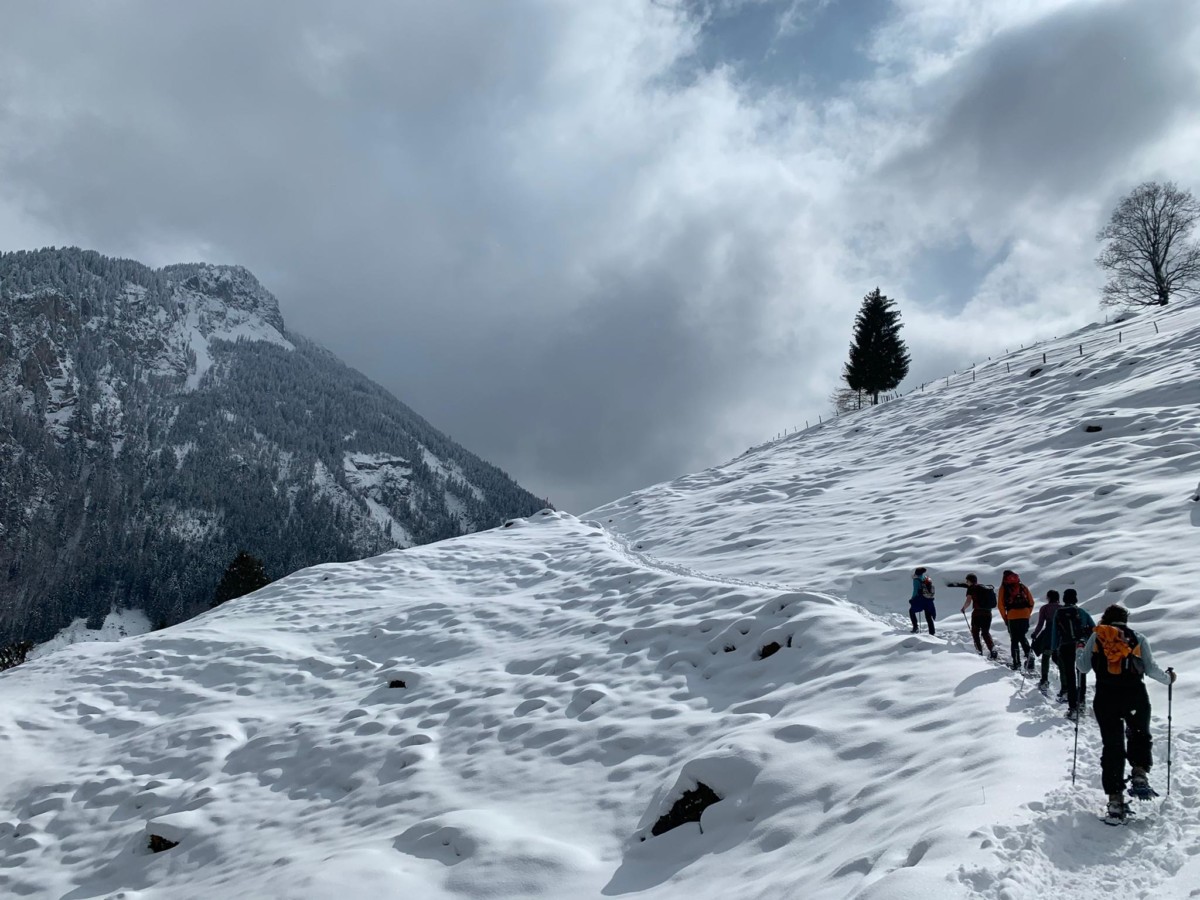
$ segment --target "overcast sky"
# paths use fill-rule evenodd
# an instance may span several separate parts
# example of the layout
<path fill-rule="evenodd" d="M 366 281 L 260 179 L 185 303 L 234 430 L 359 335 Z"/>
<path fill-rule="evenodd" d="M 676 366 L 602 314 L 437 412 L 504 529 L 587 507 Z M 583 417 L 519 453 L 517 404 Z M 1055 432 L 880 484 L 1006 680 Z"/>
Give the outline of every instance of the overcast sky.
<path fill-rule="evenodd" d="M 397 0 L 166 3 L 130 0 L 82 2 L 7 3 L 0 32 L 0 248 L 79 245 L 157 265 L 198 259 L 247 265 L 279 298 L 286 322 L 379 382 L 445 432 L 560 507 L 577 513 L 654 482 L 722 462 L 784 429 L 827 412 L 862 296 L 876 286 L 899 301 L 917 382 L 1101 317 L 1095 234 L 1122 193 L 1144 179 L 1166 178 L 1200 191 L 1200 4 L 1189 0 Z"/>

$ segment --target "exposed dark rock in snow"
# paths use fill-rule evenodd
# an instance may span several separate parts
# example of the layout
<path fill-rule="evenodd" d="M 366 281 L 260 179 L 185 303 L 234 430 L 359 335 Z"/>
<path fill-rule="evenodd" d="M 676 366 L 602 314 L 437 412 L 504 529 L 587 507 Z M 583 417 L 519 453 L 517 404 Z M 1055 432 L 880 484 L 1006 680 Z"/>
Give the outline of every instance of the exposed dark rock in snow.
<path fill-rule="evenodd" d="M 722 799 L 709 787 L 703 783 L 697 783 L 696 788 L 686 791 L 675 801 L 670 810 L 658 819 L 651 829 L 651 836 L 657 836 L 689 822 L 699 822 L 703 811 Z"/>

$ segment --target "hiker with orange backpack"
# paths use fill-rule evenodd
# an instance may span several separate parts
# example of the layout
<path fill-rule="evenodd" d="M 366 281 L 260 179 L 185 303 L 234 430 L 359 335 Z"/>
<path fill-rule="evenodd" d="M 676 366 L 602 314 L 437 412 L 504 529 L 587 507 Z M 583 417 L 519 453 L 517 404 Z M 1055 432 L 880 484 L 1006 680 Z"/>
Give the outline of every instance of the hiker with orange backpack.
<path fill-rule="evenodd" d="M 997 592 L 997 607 L 1009 633 L 1011 645 L 1012 669 L 1018 670 L 1021 664 L 1020 651 L 1024 649 L 1026 670 L 1033 670 L 1034 660 L 1027 636 L 1030 618 L 1034 607 L 1033 597 L 1029 589 L 1021 582 L 1018 574 L 1011 570 L 1004 570 L 1000 587 Z"/>
<path fill-rule="evenodd" d="M 1140 799 L 1149 799 L 1157 795 L 1148 784 L 1148 774 L 1152 765 L 1152 741 L 1150 733 L 1151 708 L 1144 681 L 1146 675 L 1168 686 L 1175 682 L 1174 670 L 1163 671 L 1156 663 L 1148 641 L 1128 626 L 1129 611 L 1117 604 L 1106 609 L 1094 631 L 1077 654 L 1076 666 L 1079 672 L 1094 671 L 1096 680 L 1093 708 L 1102 738 L 1102 788 L 1108 796 L 1106 822 L 1118 825 L 1129 814 L 1124 795 L 1126 757 L 1131 764 L 1130 793 Z"/>

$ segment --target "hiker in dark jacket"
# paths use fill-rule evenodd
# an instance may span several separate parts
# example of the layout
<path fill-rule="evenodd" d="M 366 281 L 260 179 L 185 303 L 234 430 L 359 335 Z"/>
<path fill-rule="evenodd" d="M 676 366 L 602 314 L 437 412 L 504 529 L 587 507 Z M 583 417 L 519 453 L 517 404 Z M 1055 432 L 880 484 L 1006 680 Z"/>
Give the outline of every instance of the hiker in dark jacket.
<path fill-rule="evenodd" d="M 997 607 L 1010 635 L 1012 667 L 1016 671 L 1021 665 L 1020 650 L 1024 650 L 1026 657 L 1026 668 L 1032 671 L 1033 663 L 1030 644 L 1027 638 L 1029 622 L 1034 606 L 1032 594 L 1026 586 L 1021 583 L 1019 575 L 1011 570 L 1004 570 L 1002 577 L 1002 582 L 997 592 Z"/>
<path fill-rule="evenodd" d="M 1167 686 L 1175 681 L 1174 673 L 1163 672 L 1156 663 L 1148 641 L 1139 633 L 1128 627 L 1129 610 L 1113 604 L 1105 610 L 1100 623 L 1077 654 L 1077 667 L 1080 672 L 1092 671 L 1097 676 L 1093 707 L 1103 743 L 1101 762 L 1103 789 L 1108 796 L 1108 814 L 1110 819 L 1124 819 L 1127 811 L 1124 798 L 1125 764 L 1127 757 L 1131 766 L 1130 793 L 1147 798 L 1152 795 L 1147 780 L 1152 764 L 1152 741 L 1150 733 L 1151 708 L 1144 681 L 1146 674 Z"/>
<path fill-rule="evenodd" d="M 918 625 L 917 614 L 923 611 L 930 635 L 935 634 L 935 624 L 936 612 L 934 604 L 934 589 L 933 584 L 926 574 L 927 567 L 919 567 L 914 570 L 912 582 L 912 594 L 910 598 L 910 617 L 912 625 L 912 633 L 918 633 L 919 629 Z"/>
<path fill-rule="evenodd" d="M 1060 700 L 1065 699 L 1068 704 L 1067 718 L 1073 720 L 1077 717 L 1079 708 L 1085 700 L 1086 674 L 1076 671 L 1076 653 L 1084 644 L 1095 628 L 1095 621 L 1089 613 L 1078 605 L 1077 589 L 1069 588 L 1063 592 L 1063 602 L 1055 617 L 1054 640 L 1053 652 L 1056 658 L 1060 675 Z"/>
<path fill-rule="evenodd" d="M 1049 668 L 1055 637 L 1055 618 L 1061 606 L 1059 591 L 1051 589 L 1047 591 L 1045 604 L 1040 608 L 1037 622 L 1031 637 L 1031 645 L 1040 657 L 1041 667 L 1039 689 L 1046 689 L 1049 684 Z"/>
<path fill-rule="evenodd" d="M 983 655 L 983 642 L 987 645 L 989 658 L 996 659 L 998 655 L 990 631 L 992 619 L 992 611 L 995 606 L 995 595 L 979 583 L 975 574 L 966 574 L 965 579 L 967 584 L 966 599 L 961 610 L 964 614 L 969 606 L 972 610 L 970 620 L 971 636 L 978 653 Z"/>

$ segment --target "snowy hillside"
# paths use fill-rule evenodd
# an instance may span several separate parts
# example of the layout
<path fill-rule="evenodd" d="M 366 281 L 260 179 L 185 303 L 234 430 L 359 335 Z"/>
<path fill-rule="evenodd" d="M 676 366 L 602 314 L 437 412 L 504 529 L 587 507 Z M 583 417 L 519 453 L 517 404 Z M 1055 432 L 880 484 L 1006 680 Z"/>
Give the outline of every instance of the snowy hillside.
<path fill-rule="evenodd" d="M 356 562 L 311 568 L 185 624 L 113 645 L 80 644 L 0 675 L 0 743 L 7 765 L 0 791 L 0 886 L 7 895 L 46 898 L 584 898 L 996 898 L 1192 897 L 1200 888 L 1200 735 L 1195 722 L 1200 566 L 1200 308 L 1164 315 L 1162 332 L 1048 362 L 916 394 L 760 448 L 722 467 L 647 489 L 579 519 L 548 510 L 498 529 Z M 950 582 L 973 570 L 990 582 L 1015 567 L 1037 595 L 1074 585 L 1090 610 L 1123 601 L 1165 665 L 1176 667 L 1172 791 L 1123 829 L 1100 824 L 1099 738 L 1090 716 L 1080 724 L 1078 785 L 1070 785 L 1073 730 L 1058 707 L 1019 675 L 974 655 Z M 941 629 L 936 637 L 907 633 L 908 572 L 929 565 L 938 584 Z M 653 836 L 656 820 L 701 783 L 721 798 L 696 822 Z M 1165 794 L 1165 689 L 1151 683 L 1157 763 L 1151 781 Z M 362 457 L 353 467 L 366 480 L 386 461 Z M 177 845 L 152 854 L 150 835 Z"/>

